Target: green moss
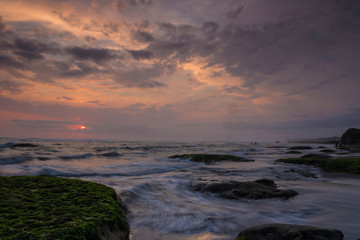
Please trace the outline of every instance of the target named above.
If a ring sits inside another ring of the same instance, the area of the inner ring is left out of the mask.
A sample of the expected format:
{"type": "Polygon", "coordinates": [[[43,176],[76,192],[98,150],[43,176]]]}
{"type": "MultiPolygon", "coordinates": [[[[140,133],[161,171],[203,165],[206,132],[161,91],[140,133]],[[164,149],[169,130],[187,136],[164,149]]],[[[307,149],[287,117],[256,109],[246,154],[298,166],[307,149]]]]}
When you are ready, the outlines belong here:
{"type": "Polygon", "coordinates": [[[224,161],[244,162],[250,162],[255,160],[244,159],[246,158],[231,155],[215,154],[184,154],[182,155],[173,155],[168,158],[172,158],[189,159],[192,161],[199,162],[203,162],[207,164],[224,161]]]}
{"type": "Polygon", "coordinates": [[[314,158],[294,158],[280,159],[276,160],[276,162],[280,162],[296,164],[303,164],[310,165],[322,168],[325,172],[337,172],[353,174],[360,174],[360,159],[359,157],[355,157],[353,158],[338,158],[334,159],[314,158]]]}
{"type": "Polygon", "coordinates": [[[33,177],[27,176],[18,176],[14,177],[0,177],[0,235],[4,240],[35,239],[99,239],[104,232],[106,227],[113,231],[129,231],[129,226],[125,214],[117,200],[116,192],[112,188],[95,183],[78,180],[44,176],[33,177]]]}

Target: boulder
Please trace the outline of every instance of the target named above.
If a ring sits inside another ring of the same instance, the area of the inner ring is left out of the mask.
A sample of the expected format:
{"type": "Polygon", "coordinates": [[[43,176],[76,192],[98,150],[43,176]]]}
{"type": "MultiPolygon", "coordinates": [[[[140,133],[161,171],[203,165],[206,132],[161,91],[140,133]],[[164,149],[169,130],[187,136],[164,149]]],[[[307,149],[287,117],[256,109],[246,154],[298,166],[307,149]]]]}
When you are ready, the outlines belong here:
{"type": "Polygon", "coordinates": [[[292,146],[294,147],[289,147],[288,150],[307,150],[314,149],[312,147],[308,146],[292,146]]]}
{"type": "Polygon", "coordinates": [[[190,186],[193,191],[206,192],[215,193],[217,197],[228,199],[239,199],[243,198],[256,200],[257,199],[277,198],[286,199],[298,195],[297,191],[291,190],[286,190],[278,189],[274,181],[267,179],[261,179],[253,182],[249,181],[247,182],[239,182],[235,181],[227,182],[212,182],[208,183],[206,182],[194,183],[190,186]]]}
{"type": "Polygon", "coordinates": [[[24,176],[4,177],[0,176],[0,183],[1,208],[0,221],[0,235],[4,240],[17,239],[79,239],[108,240],[112,239],[129,240],[130,227],[125,212],[125,208],[114,189],[100,184],[73,179],[60,178],[47,176],[24,176]]]}
{"type": "Polygon", "coordinates": [[[341,140],[341,145],[360,145],[360,129],[354,128],[350,128],[342,135],[341,140]]]}
{"type": "Polygon", "coordinates": [[[204,162],[205,164],[209,164],[217,162],[227,161],[240,162],[252,162],[255,160],[247,159],[242,157],[224,154],[184,154],[180,155],[173,155],[168,157],[171,158],[188,159],[195,162],[204,162]]]}
{"type": "Polygon", "coordinates": [[[295,225],[287,224],[266,224],[258,226],[251,227],[240,232],[238,236],[235,240],[297,240],[343,240],[343,234],[340,230],[319,228],[310,226],[295,225]]]}
{"type": "Polygon", "coordinates": [[[312,153],[308,153],[310,154],[306,154],[300,157],[301,158],[311,158],[322,159],[326,159],[333,158],[329,155],[323,154],[312,153]]]}

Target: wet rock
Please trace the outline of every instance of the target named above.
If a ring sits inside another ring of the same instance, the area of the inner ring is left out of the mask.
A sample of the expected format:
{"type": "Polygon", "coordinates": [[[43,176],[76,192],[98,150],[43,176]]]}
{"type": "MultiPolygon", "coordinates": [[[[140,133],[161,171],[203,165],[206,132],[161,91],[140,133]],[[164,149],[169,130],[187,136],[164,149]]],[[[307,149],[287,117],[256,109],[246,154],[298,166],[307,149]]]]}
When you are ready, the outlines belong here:
{"type": "Polygon", "coordinates": [[[341,231],[333,229],[328,229],[320,228],[309,226],[296,225],[286,224],[266,224],[258,226],[251,227],[240,232],[238,236],[235,240],[297,240],[343,240],[344,235],[341,231]]]}
{"type": "Polygon", "coordinates": [[[326,159],[333,158],[330,155],[322,154],[313,153],[309,153],[309,154],[304,155],[299,158],[311,158],[322,159],[326,159]]]}
{"type": "Polygon", "coordinates": [[[115,151],[112,152],[109,152],[101,154],[102,156],[109,157],[117,157],[122,155],[115,151]]]}
{"type": "Polygon", "coordinates": [[[34,144],[28,143],[17,143],[15,144],[14,144],[10,147],[13,148],[32,148],[37,147],[39,146],[34,144]]]}
{"type": "Polygon", "coordinates": [[[228,199],[239,199],[243,198],[256,200],[257,199],[277,198],[286,199],[298,195],[297,191],[291,190],[286,190],[278,189],[274,181],[267,179],[262,179],[252,182],[239,182],[235,181],[227,182],[196,183],[191,184],[190,188],[194,191],[215,193],[218,197],[228,199]]]}
{"type": "Polygon", "coordinates": [[[308,146],[296,146],[288,148],[288,150],[307,150],[314,149],[312,147],[308,146]]]}
{"type": "Polygon", "coordinates": [[[286,152],[288,154],[301,154],[301,152],[299,151],[294,150],[291,150],[286,152]]]}
{"type": "Polygon", "coordinates": [[[354,128],[350,128],[342,135],[341,140],[341,144],[344,145],[360,145],[360,129],[354,128]]]}
{"type": "Polygon", "coordinates": [[[335,151],[330,149],[324,149],[319,152],[328,153],[335,153],[335,151]]]}
{"type": "Polygon", "coordinates": [[[230,155],[220,154],[185,154],[181,155],[173,155],[168,158],[172,158],[189,159],[192,161],[199,162],[203,162],[207,164],[218,162],[226,161],[243,162],[252,162],[255,160],[247,159],[242,157],[230,155]]]}

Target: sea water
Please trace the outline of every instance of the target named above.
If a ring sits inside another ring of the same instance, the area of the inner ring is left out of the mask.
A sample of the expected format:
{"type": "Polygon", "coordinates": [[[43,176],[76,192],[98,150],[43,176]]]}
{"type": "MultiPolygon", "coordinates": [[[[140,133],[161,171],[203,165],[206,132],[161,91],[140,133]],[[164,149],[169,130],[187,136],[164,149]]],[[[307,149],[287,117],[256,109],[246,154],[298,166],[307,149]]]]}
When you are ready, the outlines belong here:
{"type": "MultiPolygon", "coordinates": [[[[320,153],[319,144],[305,144],[313,148],[297,155],[286,153],[289,147],[296,145],[289,143],[262,143],[196,142],[191,143],[175,142],[131,142],[84,140],[82,141],[25,139],[0,139],[0,176],[29,175],[48,175],[81,179],[101,183],[114,188],[129,210],[127,214],[131,228],[131,240],[151,240],[160,239],[189,240],[234,239],[240,231],[248,227],[270,223],[280,223],[310,225],[325,228],[333,228],[343,231],[346,240],[352,240],[360,238],[360,178],[356,176],[332,175],[325,175],[317,168],[309,166],[274,163],[277,158],[297,157],[307,153],[320,153]],[[214,194],[194,192],[190,189],[191,183],[202,181],[252,181],[263,178],[273,179],[280,188],[296,190],[300,194],[287,200],[274,199],[260,200],[230,200],[217,198],[214,194]],[[173,154],[197,153],[230,154],[254,160],[254,162],[224,162],[208,165],[183,159],[167,158],[173,154]],[[33,146],[13,147],[22,142],[33,144],[33,146]],[[308,175],[303,177],[305,171],[308,175]]],[[[322,145],[335,151],[332,156],[359,156],[359,154],[338,150],[331,145],[322,145]]]]}

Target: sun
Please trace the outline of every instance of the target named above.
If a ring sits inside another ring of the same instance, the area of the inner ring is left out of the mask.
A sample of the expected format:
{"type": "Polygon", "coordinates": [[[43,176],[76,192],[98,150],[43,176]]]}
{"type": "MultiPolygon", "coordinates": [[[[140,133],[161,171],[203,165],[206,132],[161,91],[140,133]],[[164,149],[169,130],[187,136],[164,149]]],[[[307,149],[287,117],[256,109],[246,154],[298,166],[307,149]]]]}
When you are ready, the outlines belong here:
{"type": "Polygon", "coordinates": [[[86,129],[86,126],[83,125],[79,128],[82,130],[86,129]]]}

